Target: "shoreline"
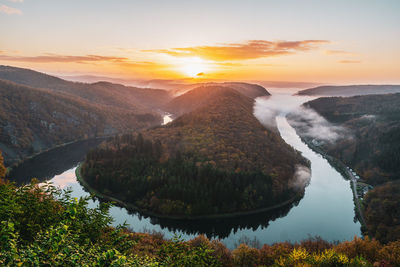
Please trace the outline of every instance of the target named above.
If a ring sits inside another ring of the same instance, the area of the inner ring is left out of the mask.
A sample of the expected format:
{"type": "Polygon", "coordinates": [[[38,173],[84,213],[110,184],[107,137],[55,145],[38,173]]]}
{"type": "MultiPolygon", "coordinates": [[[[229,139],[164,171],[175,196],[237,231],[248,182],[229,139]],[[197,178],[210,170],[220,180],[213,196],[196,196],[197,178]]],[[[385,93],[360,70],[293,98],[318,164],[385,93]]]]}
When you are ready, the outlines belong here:
{"type": "Polygon", "coordinates": [[[355,207],[357,220],[360,222],[362,228],[366,227],[366,224],[361,207],[361,204],[357,194],[357,190],[356,188],[357,184],[357,180],[349,174],[349,172],[346,168],[347,166],[340,160],[329,155],[324,151],[320,148],[311,143],[311,142],[299,134],[297,132],[296,128],[292,126],[302,141],[312,150],[320,155],[328,161],[331,166],[335,168],[338,172],[350,182],[350,187],[352,191],[353,195],[353,200],[355,207]]]}
{"type": "Polygon", "coordinates": [[[149,211],[142,210],[134,204],[126,203],[114,197],[104,194],[93,188],[84,180],[80,172],[81,162],[77,167],[75,171],[76,179],[84,188],[97,197],[104,200],[117,203],[118,205],[127,209],[136,211],[143,215],[149,216],[162,219],[181,220],[191,220],[189,221],[204,220],[227,219],[240,217],[248,215],[252,215],[270,211],[286,206],[295,202],[301,195],[298,193],[293,197],[285,201],[275,205],[264,208],[248,211],[243,211],[230,213],[202,215],[191,216],[185,215],[164,215],[149,211]]]}
{"type": "Polygon", "coordinates": [[[28,156],[12,164],[7,167],[7,173],[11,172],[13,168],[17,167],[27,161],[42,154],[47,153],[53,150],[57,149],[70,145],[80,142],[95,140],[102,139],[106,139],[114,136],[115,135],[111,135],[107,136],[101,136],[89,138],[85,138],[72,141],[64,143],[59,144],[55,146],[51,147],[28,156]]]}

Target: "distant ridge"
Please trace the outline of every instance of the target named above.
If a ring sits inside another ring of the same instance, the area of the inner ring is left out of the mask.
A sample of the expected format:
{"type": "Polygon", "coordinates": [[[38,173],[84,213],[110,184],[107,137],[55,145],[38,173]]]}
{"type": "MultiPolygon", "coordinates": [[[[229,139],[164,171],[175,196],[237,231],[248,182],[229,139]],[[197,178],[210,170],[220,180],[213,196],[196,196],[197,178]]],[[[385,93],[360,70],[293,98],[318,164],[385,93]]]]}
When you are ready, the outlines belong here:
{"type": "Polygon", "coordinates": [[[43,73],[28,69],[0,65],[0,79],[11,81],[18,84],[38,88],[43,88],[67,94],[85,99],[89,101],[101,104],[114,106],[142,112],[151,112],[151,109],[158,108],[170,100],[171,96],[167,91],[158,89],[147,89],[134,87],[130,87],[118,84],[107,82],[85,83],[68,81],[43,73]]]}
{"type": "Polygon", "coordinates": [[[321,86],[304,90],[299,91],[296,95],[306,95],[327,96],[349,96],[364,95],[377,94],[400,93],[400,85],[349,85],[347,86],[321,86]]]}
{"type": "Polygon", "coordinates": [[[172,90],[171,93],[176,96],[178,96],[190,91],[198,87],[216,86],[220,86],[229,87],[238,91],[242,94],[248,97],[253,98],[260,96],[266,95],[270,95],[270,93],[262,86],[258,84],[241,82],[208,82],[204,83],[200,83],[192,84],[184,86],[181,86],[176,89],[172,90]]]}

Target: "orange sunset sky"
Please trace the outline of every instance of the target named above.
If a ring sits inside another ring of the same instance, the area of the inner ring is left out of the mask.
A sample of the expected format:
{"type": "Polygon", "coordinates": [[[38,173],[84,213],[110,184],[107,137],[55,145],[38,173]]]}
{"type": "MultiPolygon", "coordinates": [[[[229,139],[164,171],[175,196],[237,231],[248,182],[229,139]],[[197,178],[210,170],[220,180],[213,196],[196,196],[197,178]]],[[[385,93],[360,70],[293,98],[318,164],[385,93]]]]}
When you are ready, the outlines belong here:
{"type": "Polygon", "coordinates": [[[0,0],[0,64],[24,67],[62,76],[79,75],[94,75],[128,79],[182,79],[192,81],[217,80],[232,80],[253,81],[257,80],[345,84],[358,83],[400,83],[400,0],[334,0],[330,1],[310,0],[248,1],[155,1],[89,0],[85,1],[71,0],[67,1],[41,0],[0,0]]]}

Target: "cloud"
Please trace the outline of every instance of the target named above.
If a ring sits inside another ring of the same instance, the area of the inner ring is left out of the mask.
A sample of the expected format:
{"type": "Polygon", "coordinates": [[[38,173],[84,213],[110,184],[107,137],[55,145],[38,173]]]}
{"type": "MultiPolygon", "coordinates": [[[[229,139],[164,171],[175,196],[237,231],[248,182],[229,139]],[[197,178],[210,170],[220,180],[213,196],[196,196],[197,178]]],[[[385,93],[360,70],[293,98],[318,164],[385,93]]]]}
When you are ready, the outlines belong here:
{"type": "Polygon", "coordinates": [[[21,3],[25,0],[7,0],[7,1],[15,3],[21,3]]]}
{"type": "Polygon", "coordinates": [[[315,97],[310,96],[294,97],[289,97],[284,94],[276,94],[266,97],[259,97],[255,99],[253,111],[255,117],[265,126],[270,129],[276,129],[276,119],[275,119],[277,115],[285,116],[300,107],[300,105],[307,101],[314,99],[315,97]]]}
{"type": "Polygon", "coordinates": [[[21,15],[22,13],[22,11],[18,9],[14,8],[4,5],[0,5],[0,13],[3,13],[9,15],[21,15]]]}
{"type": "Polygon", "coordinates": [[[115,57],[95,55],[77,56],[64,55],[50,54],[38,56],[16,56],[0,55],[0,60],[20,62],[46,63],[77,63],[100,62],[104,62],[104,61],[121,63],[128,62],[128,58],[120,57],[115,57]]]}
{"type": "Polygon", "coordinates": [[[145,52],[151,52],[165,54],[178,57],[190,57],[197,56],[205,59],[217,61],[236,60],[243,60],[292,54],[301,51],[307,51],[318,48],[321,45],[329,43],[327,40],[313,40],[291,41],[277,41],[255,40],[251,40],[244,43],[235,43],[210,46],[199,46],[179,48],[147,50],[141,50],[145,52]]]}
{"type": "Polygon", "coordinates": [[[339,61],[338,62],[338,63],[347,64],[361,63],[361,61],[359,60],[341,60],[339,61]]]}
{"type": "Polygon", "coordinates": [[[328,55],[342,55],[355,56],[356,54],[354,53],[342,50],[325,50],[324,53],[328,55]]]}

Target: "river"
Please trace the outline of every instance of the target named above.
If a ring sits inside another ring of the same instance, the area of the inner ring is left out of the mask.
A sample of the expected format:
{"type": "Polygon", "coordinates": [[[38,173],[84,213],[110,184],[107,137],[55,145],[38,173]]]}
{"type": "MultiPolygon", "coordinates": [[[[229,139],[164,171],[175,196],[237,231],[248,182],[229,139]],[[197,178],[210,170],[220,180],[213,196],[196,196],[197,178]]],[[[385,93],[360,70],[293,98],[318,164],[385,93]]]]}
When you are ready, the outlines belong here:
{"type": "MultiPolygon", "coordinates": [[[[186,239],[190,239],[201,233],[205,234],[209,237],[221,239],[229,248],[233,248],[244,237],[251,240],[256,239],[260,244],[287,241],[293,242],[317,236],[329,241],[337,241],[350,240],[355,236],[361,236],[360,225],[355,219],[354,206],[350,183],[321,156],[313,151],[303,143],[295,131],[288,123],[285,117],[287,107],[294,108],[307,99],[288,95],[279,95],[270,98],[263,103],[271,107],[277,106],[276,124],[283,139],[310,160],[312,174],[310,183],[305,190],[305,196],[298,202],[274,211],[240,218],[209,221],[175,221],[144,217],[136,213],[131,213],[124,208],[112,207],[109,212],[114,219],[114,225],[126,223],[135,231],[158,231],[164,233],[165,238],[170,238],[177,234],[186,239]]],[[[11,177],[20,183],[30,177],[36,176],[41,181],[48,180],[57,186],[64,188],[71,187],[73,197],[87,196],[88,194],[77,181],[75,175],[75,170],[78,163],[83,160],[85,153],[98,144],[100,140],[84,142],[78,145],[67,147],[59,151],[53,151],[51,155],[42,155],[34,158],[12,170],[11,177]]],[[[99,201],[95,200],[88,203],[92,207],[97,206],[99,201]]],[[[170,117],[164,119],[164,123],[171,121],[170,117]]],[[[267,113],[260,116],[270,116],[267,113]]],[[[258,105],[259,109],[264,107],[258,105]]]]}

